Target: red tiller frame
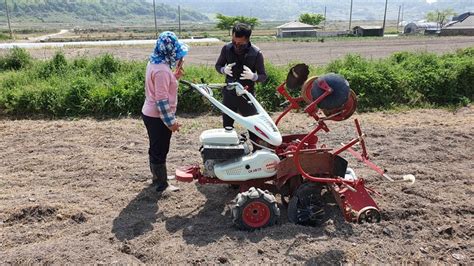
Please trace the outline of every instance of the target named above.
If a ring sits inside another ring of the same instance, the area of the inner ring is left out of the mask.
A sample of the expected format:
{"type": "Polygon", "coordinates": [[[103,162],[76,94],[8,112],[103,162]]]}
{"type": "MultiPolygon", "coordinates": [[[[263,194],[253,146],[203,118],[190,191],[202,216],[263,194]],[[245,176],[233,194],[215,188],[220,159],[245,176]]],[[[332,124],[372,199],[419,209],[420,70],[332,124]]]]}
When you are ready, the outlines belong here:
{"type": "MultiPolygon", "coordinates": [[[[351,222],[361,222],[362,215],[371,211],[379,213],[379,209],[377,205],[370,195],[372,193],[379,195],[375,190],[365,187],[365,181],[362,177],[351,181],[335,176],[327,176],[323,177],[313,176],[306,172],[303,168],[300,161],[300,154],[313,150],[317,150],[317,144],[318,138],[315,134],[323,129],[326,133],[330,131],[325,122],[329,117],[320,118],[317,114],[317,104],[333,92],[330,86],[324,81],[318,81],[318,86],[325,92],[303,110],[317,121],[317,125],[310,133],[306,134],[294,149],[287,150],[285,143],[276,149],[278,156],[289,156],[293,155],[294,164],[298,172],[306,179],[310,181],[324,183],[328,184],[335,198],[343,213],[345,220],[351,222]],[[307,143],[311,143],[311,148],[302,147],[307,143]]],[[[355,126],[357,131],[357,137],[335,150],[328,152],[337,155],[347,150],[355,157],[380,174],[389,179],[384,173],[384,171],[369,160],[363,134],[358,120],[354,119],[355,126]],[[355,151],[351,147],[360,142],[362,153],[355,151]]],[[[299,108],[298,103],[302,98],[293,98],[287,93],[283,84],[278,87],[278,92],[284,96],[290,103],[290,104],[278,118],[276,124],[292,109],[299,108]]]]}
{"type": "MultiPolygon", "coordinates": [[[[319,87],[325,92],[303,110],[314,118],[318,122],[318,126],[305,136],[299,143],[294,151],[290,152],[294,155],[293,159],[298,170],[305,178],[314,182],[333,183],[344,184],[352,188],[351,186],[353,182],[351,181],[345,181],[341,179],[337,178],[324,178],[312,176],[304,171],[299,160],[299,154],[304,144],[305,143],[320,130],[324,130],[326,132],[330,131],[325,122],[316,114],[317,108],[317,104],[319,103],[326,97],[332,93],[331,87],[323,80],[317,80],[319,87]]],[[[286,115],[291,109],[295,109],[299,108],[298,103],[304,99],[302,97],[294,98],[289,95],[285,88],[285,83],[282,83],[277,89],[279,93],[283,95],[290,103],[290,104],[285,110],[278,118],[276,121],[276,125],[280,121],[282,117],[286,115]]],[[[351,146],[356,143],[349,145],[351,146]]]]}
{"type": "MultiPolygon", "coordinates": [[[[310,175],[303,169],[299,160],[299,155],[302,150],[306,151],[303,146],[311,137],[315,137],[317,142],[316,133],[321,130],[328,132],[330,131],[323,119],[320,118],[317,114],[317,105],[329,95],[332,93],[332,88],[323,80],[318,80],[318,86],[325,92],[303,110],[318,122],[318,126],[305,136],[303,138],[298,144],[295,150],[283,152],[277,150],[277,154],[279,151],[279,155],[285,155],[294,154],[293,158],[296,166],[301,175],[307,179],[315,182],[332,183],[342,184],[346,185],[349,189],[354,190],[353,186],[356,184],[352,181],[349,181],[338,178],[323,178],[310,175]]],[[[333,154],[337,155],[347,150],[356,158],[381,175],[390,180],[391,178],[384,174],[386,171],[382,169],[369,160],[369,158],[361,128],[358,120],[354,118],[354,121],[358,137],[345,144],[340,148],[334,151],[333,154]],[[354,145],[359,143],[361,145],[362,153],[360,153],[351,148],[354,145]]],[[[276,120],[277,125],[281,120],[290,110],[299,108],[299,102],[304,101],[303,97],[292,98],[285,88],[285,83],[282,83],[277,89],[278,92],[285,97],[289,104],[276,120]]]]}
{"type": "Polygon", "coordinates": [[[280,121],[287,113],[293,109],[298,109],[299,107],[299,102],[304,101],[303,97],[299,97],[295,98],[291,97],[285,88],[286,82],[284,82],[278,86],[277,91],[286,98],[289,103],[290,103],[285,109],[279,116],[276,120],[275,123],[277,126],[280,121]]]}
{"type": "Polygon", "coordinates": [[[350,152],[354,157],[365,164],[370,168],[376,172],[390,181],[395,181],[386,174],[386,170],[379,167],[371,161],[370,162],[364,138],[366,136],[362,133],[360,125],[358,120],[354,119],[355,124],[358,136],[358,138],[353,139],[347,144],[342,143],[343,147],[339,148],[338,150],[334,151],[335,156],[336,155],[346,150],[350,152]],[[362,149],[362,153],[360,153],[351,148],[355,144],[359,143],[362,149]]]}
{"type": "Polygon", "coordinates": [[[272,181],[274,177],[255,179],[244,181],[226,181],[216,178],[209,177],[202,175],[201,170],[199,166],[193,165],[195,166],[189,166],[176,169],[176,179],[181,182],[185,182],[189,183],[196,180],[200,184],[232,184],[240,186],[240,192],[246,191],[252,187],[256,187],[274,192],[275,192],[275,187],[265,182],[272,181]]]}
{"type": "MultiPolygon", "coordinates": [[[[276,120],[275,124],[277,125],[280,121],[290,110],[299,108],[299,102],[304,101],[304,97],[299,97],[295,98],[291,97],[285,88],[286,83],[284,82],[278,86],[277,91],[286,98],[286,100],[290,103],[285,109],[279,116],[276,120]]],[[[325,92],[303,110],[318,121],[320,118],[316,115],[317,108],[317,104],[319,103],[326,97],[332,93],[332,88],[328,85],[326,81],[322,80],[318,80],[318,86],[325,92]]]]}
{"type": "Polygon", "coordinates": [[[345,220],[349,222],[360,222],[359,219],[360,214],[369,209],[374,209],[378,211],[379,209],[377,205],[370,195],[369,192],[380,194],[366,187],[365,186],[365,179],[358,179],[354,182],[353,186],[355,190],[351,190],[344,187],[341,187],[335,184],[331,184],[330,187],[336,201],[340,207],[344,216],[345,220]]]}

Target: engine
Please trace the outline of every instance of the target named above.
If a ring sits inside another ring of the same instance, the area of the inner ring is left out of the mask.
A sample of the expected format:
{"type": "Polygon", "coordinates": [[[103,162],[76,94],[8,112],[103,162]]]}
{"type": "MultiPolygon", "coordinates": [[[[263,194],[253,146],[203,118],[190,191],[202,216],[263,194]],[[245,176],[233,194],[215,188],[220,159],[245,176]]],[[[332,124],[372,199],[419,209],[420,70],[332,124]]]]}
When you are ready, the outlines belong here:
{"type": "Polygon", "coordinates": [[[200,136],[200,141],[202,145],[200,150],[204,165],[204,169],[203,174],[210,177],[216,177],[214,170],[214,165],[228,161],[233,161],[246,155],[250,154],[250,149],[249,145],[244,137],[239,137],[237,133],[234,129],[225,129],[212,129],[204,131],[200,136]]]}
{"type": "Polygon", "coordinates": [[[212,129],[203,132],[200,137],[202,145],[200,149],[204,165],[203,175],[220,179],[224,181],[244,181],[252,179],[265,178],[270,177],[276,174],[278,164],[281,160],[274,152],[266,150],[259,150],[251,153],[249,145],[245,137],[239,137],[234,129],[212,129]]]}

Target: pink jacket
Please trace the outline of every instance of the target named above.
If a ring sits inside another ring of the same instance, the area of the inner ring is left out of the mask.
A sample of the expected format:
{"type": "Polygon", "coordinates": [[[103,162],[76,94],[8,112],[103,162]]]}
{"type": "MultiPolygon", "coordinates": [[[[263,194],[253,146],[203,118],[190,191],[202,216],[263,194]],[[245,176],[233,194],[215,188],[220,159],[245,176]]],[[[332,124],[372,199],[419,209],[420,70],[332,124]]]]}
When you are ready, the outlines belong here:
{"type": "Polygon", "coordinates": [[[143,114],[150,117],[161,117],[167,126],[174,124],[177,103],[178,101],[177,96],[178,86],[178,82],[172,71],[168,65],[164,63],[158,64],[153,64],[149,62],[146,69],[145,90],[145,101],[142,110],[143,114]]]}

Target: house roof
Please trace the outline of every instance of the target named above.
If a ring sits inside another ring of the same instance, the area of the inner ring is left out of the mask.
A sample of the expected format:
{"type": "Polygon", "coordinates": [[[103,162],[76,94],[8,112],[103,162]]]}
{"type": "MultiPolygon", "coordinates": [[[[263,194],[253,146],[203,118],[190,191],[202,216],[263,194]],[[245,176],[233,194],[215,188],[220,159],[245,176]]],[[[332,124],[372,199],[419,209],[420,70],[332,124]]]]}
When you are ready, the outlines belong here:
{"type": "Polygon", "coordinates": [[[474,27],[474,16],[472,15],[469,16],[464,19],[464,20],[451,23],[447,24],[445,27],[445,28],[452,29],[473,29],[474,27]]]}
{"type": "Polygon", "coordinates": [[[453,18],[452,20],[455,21],[462,21],[469,17],[470,16],[474,16],[474,12],[466,12],[464,13],[454,17],[453,18]]]}
{"type": "Polygon", "coordinates": [[[302,29],[292,30],[288,29],[286,30],[282,30],[280,31],[284,33],[293,32],[317,32],[316,29],[302,29]]]}
{"type": "Polygon", "coordinates": [[[297,21],[292,21],[276,27],[277,29],[294,28],[316,28],[316,26],[311,25],[307,24],[297,21]]]}
{"type": "Polygon", "coordinates": [[[366,29],[364,30],[377,29],[382,29],[382,27],[380,26],[355,26],[354,29],[357,28],[366,29]]]}

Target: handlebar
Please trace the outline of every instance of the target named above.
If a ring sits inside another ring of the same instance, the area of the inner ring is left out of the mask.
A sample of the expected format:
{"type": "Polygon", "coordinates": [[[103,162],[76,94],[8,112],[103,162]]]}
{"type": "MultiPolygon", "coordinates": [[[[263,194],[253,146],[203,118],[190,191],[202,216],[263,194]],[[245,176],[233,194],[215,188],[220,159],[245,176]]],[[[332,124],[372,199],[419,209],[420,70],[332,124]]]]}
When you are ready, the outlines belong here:
{"type": "Polygon", "coordinates": [[[282,137],[272,119],[261,105],[250,92],[243,87],[240,83],[231,83],[197,84],[184,80],[180,80],[180,82],[193,88],[214,105],[218,109],[248,130],[252,132],[261,138],[266,139],[266,141],[272,145],[277,146],[281,145],[282,141],[282,137]],[[226,88],[230,90],[235,90],[236,95],[240,97],[244,97],[246,101],[254,106],[256,111],[255,114],[248,116],[244,116],[231,109],[225,105],[219,100],[213,97],[213,88],[226,88]]]}
{"type": "MultiPolygon", "coordinates": [[[[207,94],[212,95],[213,95],[212,90],[215,89],[219,89],[224,88],[228,90],[235,90],[239,97],[246,89],[241,84],[237,82],[225,83],[200,83],[200,84],[189,82],[191,81],[183,80],[179,80],[180,83],[186,85],[199,91],[200,91],[204,90],[207,94]]],[[[189,91],[185,91],[184,94],[185,94],[189,91]]]]}
{"type": "Polygon", "coordinates": [[[191,86],[192,86],[192,83],[188,81],[184,80],[181,80],[180,78],[179,82],[186,85],[191,86]]]}

